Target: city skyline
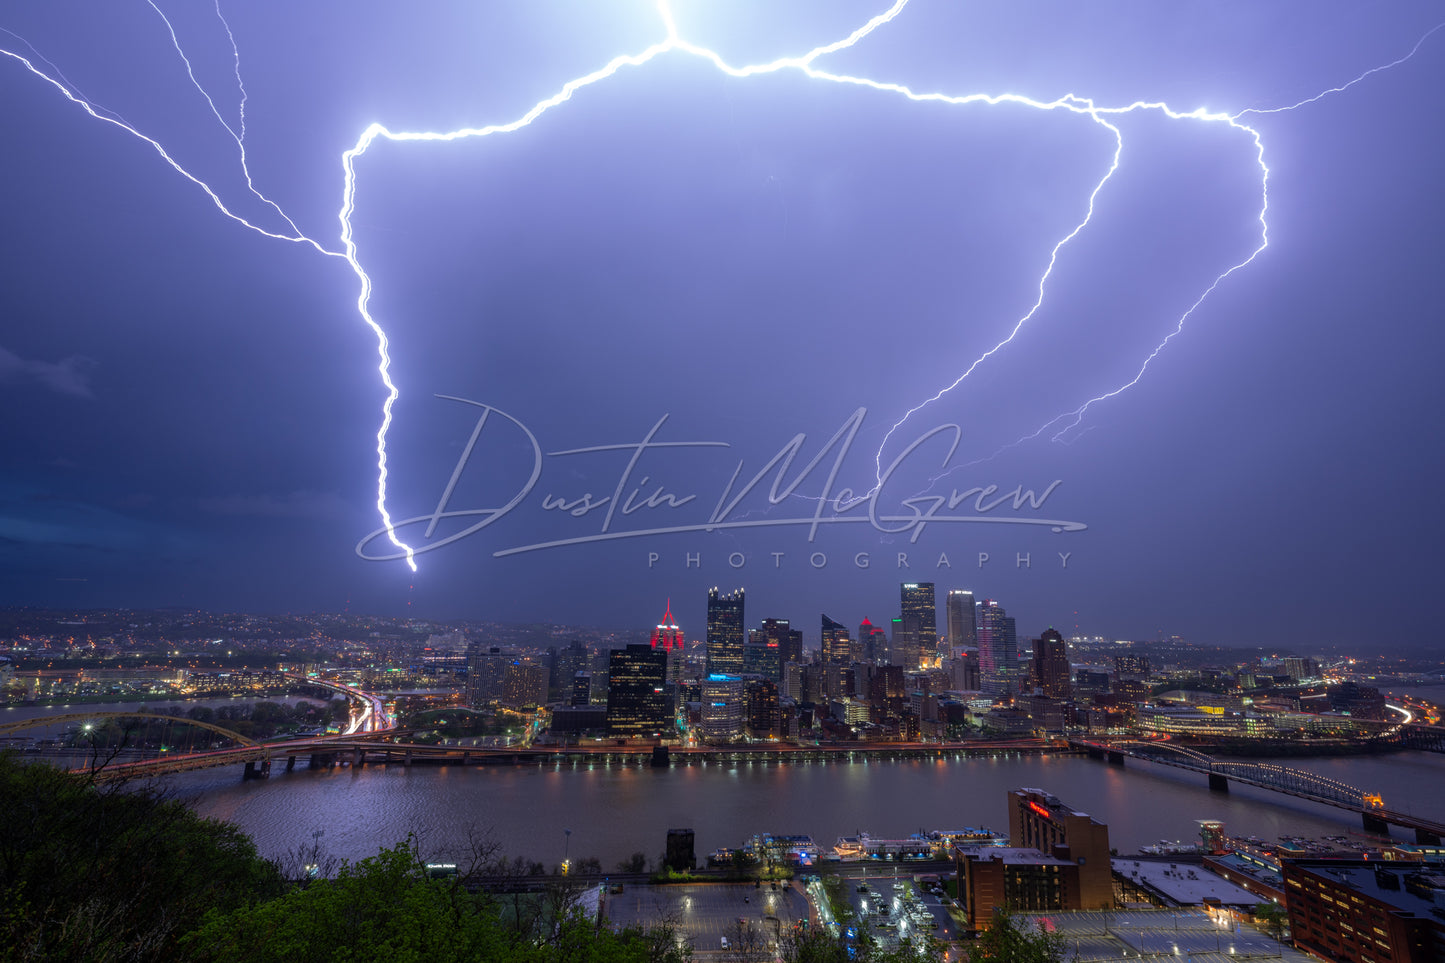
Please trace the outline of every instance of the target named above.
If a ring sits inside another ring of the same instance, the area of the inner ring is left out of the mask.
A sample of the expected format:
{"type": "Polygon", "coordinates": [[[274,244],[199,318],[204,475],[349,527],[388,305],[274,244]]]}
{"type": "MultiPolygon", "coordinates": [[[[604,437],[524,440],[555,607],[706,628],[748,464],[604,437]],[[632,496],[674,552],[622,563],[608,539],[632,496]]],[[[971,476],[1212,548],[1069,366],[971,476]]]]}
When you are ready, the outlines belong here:
{"type": "Polygon", "coordinates": [[[1437,210],[1426,200],[1445,153],[1429,96],[1445,76],[1445,36],[1429,3],[1369,13],[1343,3],[1252,7],[989,10],[886,3],[675,5],[670,21],[650,5],[484,9],[441,5],[412,20],[385,6],[116,8],[88,23],[43,4],[22,4],[0,16],[0,85],[12,107],[3,176],[12,222],[0,359],[7,469],[0,481],[0,604],[83,608],[180,606],[222,611],[332,611],[649,627],[667,596],[692,638],[708,586],[747,586],[750,610],[813,631],[819,612],[888,627],[892,583],[926,583],[1000,600],[1028,626],[1132,640],[1171,636],[1229,646],[1428,646],[1443,509],[1413,490],[1439,466],[1432,365],[1445,346],[1433,316],[1437,210]],[[382,385],[375,333],[357,312],[361,292],[387,340],[397,397],[388,432],[388,513],[416,545],[455,535],[491,508],[496,522],[406,562],[365,560],[392,550],[376,507],[382,385]],[[505,133],[426,143],[388,139],[389,133],[510,126],[505,133]],[[812,52],[816,58],[738,77],[739,67],[812,52]],[[359,77],[356,50],[389,52],[359,77]]]}

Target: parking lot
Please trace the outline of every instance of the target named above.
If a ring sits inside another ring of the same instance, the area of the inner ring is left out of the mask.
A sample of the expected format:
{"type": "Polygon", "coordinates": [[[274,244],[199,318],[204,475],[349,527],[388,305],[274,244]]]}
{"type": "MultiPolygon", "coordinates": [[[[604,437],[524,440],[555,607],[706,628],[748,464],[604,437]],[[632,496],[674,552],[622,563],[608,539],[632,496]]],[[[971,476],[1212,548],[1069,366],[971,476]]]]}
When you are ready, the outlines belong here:
{"type": "Polygon", "coordinates": [[[613,926],[650,925],[666,922],[675,925],[680,936],[691,941],[696,953],[721,952],[723,937],[734,943],[743,932],[764,943],[776,939],[797,920],[809,918],[808,904],[798,885],[782,880],[777,883],[715,883],[656,886],[648,885],[628,885],[621,894],[608,894],[603,909],[606,918],[613,926]]]}
{"type": "Polygon", "coordinates": [[[895,947],[902,938],[910,937],[917,943],[933,938],[949,942],[958,938],[956,924],[938,896],[926,891],[907,877],[879,876],[844,880],[849,903],[855,916],[854,930],[865,930],[885,947],[895,947]]]}

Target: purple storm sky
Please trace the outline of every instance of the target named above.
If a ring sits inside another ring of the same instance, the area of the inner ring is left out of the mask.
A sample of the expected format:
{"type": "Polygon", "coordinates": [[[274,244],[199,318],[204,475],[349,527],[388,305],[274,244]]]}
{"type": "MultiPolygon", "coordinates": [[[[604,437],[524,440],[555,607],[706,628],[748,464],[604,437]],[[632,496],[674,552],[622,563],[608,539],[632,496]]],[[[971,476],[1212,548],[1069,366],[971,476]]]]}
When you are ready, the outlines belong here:
{"type": "MultiPolygon", "coordinates": [[[[815,645],[819,612],[850,625],[895,618],[900,580],[997,598],[1030,636],[1045,627],[1136,640],[1177,633],[1193,641],[1309,650],[1325,643],[1410,651],[1436,649],[1434,605],[1445,516],[1430,481],[1441,469],[1440,171],[1445,170],[1445,35],[1434,3],[913,3],[810,67],[918,93],[1009,95],[1035,102],[918,102],[892,90],[785,70],[739,78],[685,48],[660,53],[581,89],[519,130],[443,142],[376,140],[355,160],[354,256],[373,286],[368,309],[390,339],[391,375],[400,391],[388,434],[388,508],[418,570],[359,557],[358,545],[382,525],[377,511],[377,434],[385,393],[356,273],[344,257],[262,234],[225,215],[148,143],[88,114],[14,56],[0,57],[5,248],[0,286],[0,604],[368,612],[649,627],[668,599],[690,639],[703,636],[705,589],[746,587],[748,620],[791,618],[815,645]],[[1260,248],[1263,168],[1268,165],[1268,244],[1190,312],[1134,386],[1067,416],[1138,377],[1142,364],[1212,285],[1260,248]],[[724,491],[737,494],[795,435],[806,435],[771,502],[777,465],[723,517],[724,491]],[[665,416],[653,442],[716,444],[629,451],[665,416]],[[938,400],[904,417],[1018,332],[938,400]],[[1273,113],[1415,54],[1315,102],[1273,113]],[[461,462],[481,409],[439,395],[494,407],[461,462]],[[810,541],[809,525],[825,487],[830,499],[810,541]]],[[[161,146],[238,216],[278,235],[293,229],[248,188],[240,165],[244,89],[244,154],[255,186],[325,251],[342,253],[343,155],[373,122],[393,132],[448,131],[514,122],[572,80],[669,38],[665,17],[650,3],[435,4],[18,0],[0,14],[0,46],[161,146]]],[[[847,39],[887,3],[675,3],[676,36],[742,68],[847,39]]],[[[383,534],[360,547],[377,556],[393,548],[383,534]]]]}

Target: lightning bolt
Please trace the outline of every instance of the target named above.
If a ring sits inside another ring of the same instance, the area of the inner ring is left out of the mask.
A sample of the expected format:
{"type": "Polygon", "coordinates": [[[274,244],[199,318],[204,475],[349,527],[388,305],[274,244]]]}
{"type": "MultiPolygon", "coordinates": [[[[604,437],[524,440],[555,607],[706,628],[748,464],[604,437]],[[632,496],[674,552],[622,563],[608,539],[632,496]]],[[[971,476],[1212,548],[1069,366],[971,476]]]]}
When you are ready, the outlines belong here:
{"type": "Polygon", "coordinates": [[[239,50],[229,25],[221,11],[219,0],[215,1],[215,12],[225,30],[233,52],[234,72],[240,96],[239,109],[239,132],[224,119],[211,96],[195,76],[193,67],[180,42],[173,25],[154,0],[145,0],[165,24],[174,48],[184,65],[191,84],[205,100],[213,115],[235,143],[238,150],[240,167],[249,191],[277,213],[298,237],[302,233],[288,215],[273,201],[261,193],[255,186],[248,165],[244,140],[244,108],[247,97],[241,76],[239,50]]]}
{"type": "MultiPolygon", "coordinates": [[[[988,457],[1057,429],[1051,440],[1065,442],[1092,406],[1117,396],[1140,382],[1150,365],[1219,286],[1252,263],[1268,246],[1269,173],[1261,131],[1241,121],[1248,114],[1263,115],[1292,111],[1348,89],[1373,75],[1410,61],[1444,22],[1425,33],[1405,56],[1365,71],[1346,83],[1284,107],[1242,109],[1236,113],[1174,110],[1167,103],[1138,101],[1122,106],[1102,106],[1071,93],[1048,102],[1012,93],[951,95],[938,92],[919,92],[901,84],[827,71],[813,65],[820,58],[853,46],[903,12],[908,0],[899,0],[842,39],[812,49],[804,55],[739,67],[729,64],[719,53],[682,38],[667,0],[657,6],[666,37],[634,54],[616,56],[601,68],[571,80],[512,121],[451,131],[392,131],[378,123],[366,128],[352,147],[342,153],[342,199],[339,213],[341,251],[330,250],[303,232],[283,210],[255,186],[247,162],[245,143],[245,91],[235,37],[216,0],[214,8],[231,44],[237,87],[240,95],[238,127],[231,127],[197,78],[171,22],[153,0],[145,1],[163,21],[191,82],[236,145],[246,188],[285,221],[290,233],[267,230],[230,209],[216,190],[178,163],[159,142],[126,122],[118,113],[97,106],[36,50],[34,59],[0,47],[0,54],[17,62],[93,118],[121,129],[150,146],[172,170],[200,189],[223,216],[265,237],[305,245],[328,257],[344,259],[358,281],[357,311],[378,342],[378,371],[386,393],[376,443],[378,474],[376,507],[391,541],[403,553],[412,572],[416,570],[414,551],[397,537],[387,506],[387,439],[399,390],[390,375],[389,340],[383,327],[369,311],[373,285],[359,258],[352,217],[356,209],[357,162],[378,139],[399,142],[446,142],[511,133],[525,128],[584,89],[627,69],[640,67],[665,54],[676,52],[704,59],[725,75],[741,79],[793,69],[817,81],[860,87],[900,96],[910,101],[953,105],[1015,106],[1080,116],[1108,131],[1114,142],[1113,158],[1089,194],[1081,220],[1050,249],[1032,304],[1019,316],[1003,339],[975,359],[955,380],[904,413],[886,433],[875,457],[875,474],[880,478],[882,452],[891,436],[916,413],[940,401],[1010,343],[1041,310],[1054,269],[1065,250],[1091,224],[1099,198],[1120,166],[1125,140],[1114,119],[1137,112],[1156,111],[1173,120],[1225,124],[1251,140],[1259,173],[1259,242],[1247,255],[1224,271],[1177,318],[1173,328],[1141,364],[1133,379],[1060,415],[988,457]],[[49,73],[36,66],[37,59],[50,69],[49,73]]],[[[0,30],[31,46],[9,30],[0,30]]]]}

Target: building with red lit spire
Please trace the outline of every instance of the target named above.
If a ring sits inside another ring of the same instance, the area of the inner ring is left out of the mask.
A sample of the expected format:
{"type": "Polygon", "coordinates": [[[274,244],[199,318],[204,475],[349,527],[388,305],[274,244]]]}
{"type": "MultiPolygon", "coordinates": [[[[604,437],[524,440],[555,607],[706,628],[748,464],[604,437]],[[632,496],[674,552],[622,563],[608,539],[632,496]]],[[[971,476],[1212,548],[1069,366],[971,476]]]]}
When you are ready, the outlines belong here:
{"type": "Polygon", "coordinates": [[[667,604],[666,611],[661,621],[655,628],[651,636],[651,647],[655,650],[661,648],[671,653],[675,651],[682,654],[684,647],[684,637],[682,632],[675,622],[670,610],[670,598],[667,604]]]}

